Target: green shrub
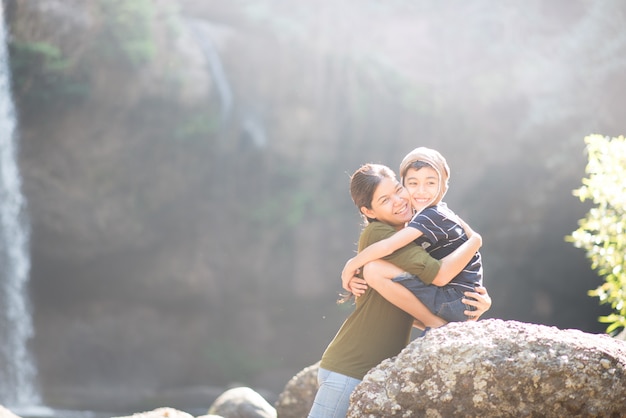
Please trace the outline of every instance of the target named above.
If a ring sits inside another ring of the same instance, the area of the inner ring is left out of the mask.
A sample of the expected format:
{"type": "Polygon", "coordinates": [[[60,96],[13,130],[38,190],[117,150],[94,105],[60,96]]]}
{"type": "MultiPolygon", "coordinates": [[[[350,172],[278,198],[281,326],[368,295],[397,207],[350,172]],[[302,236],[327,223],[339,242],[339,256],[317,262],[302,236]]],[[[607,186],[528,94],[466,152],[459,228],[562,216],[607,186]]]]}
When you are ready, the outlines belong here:
{"type": "Polygon", "coordinates": [[[585,140],[588,157],[588,163],[586,169],[587,177],[582,180],[583,186],[573,192],[582,201],[590,200],[594,206],[579,223],[579,228],[566,238],[578,248],[584,249],[593,269],[605,279],[604,283],[594,290],[589,291],[590,296],[598,297],[601,304],[610,304],[613,311],[610,315],[600,317],[599,322],[608,323],[607,334],[626,327],[626,159],[626,141],[624,137],[610,138],[599,135],[589,135],[585,140]]]}
{"type": "Polygon", "coordinates": [[[45,42],[25,42],[11,41],[9,45],[12,82],[15,96],[26,108],[35,110],[43,108],[52,104],[67,103],[73,103],[79,101],[88,95],[89,89],[85,74],[75,69],[57,47],[45,42]]]}
{"type": "Polygon", "coordinates": [[[101,35],[101,48],[109,57],[122,59],[133,67],[140,67],[153,59],[156,52],[156,47],[153,37],[151,26],[155,20],[155,6],[151,0],[99,0],[106,23],[103,28],[101,35]]]}

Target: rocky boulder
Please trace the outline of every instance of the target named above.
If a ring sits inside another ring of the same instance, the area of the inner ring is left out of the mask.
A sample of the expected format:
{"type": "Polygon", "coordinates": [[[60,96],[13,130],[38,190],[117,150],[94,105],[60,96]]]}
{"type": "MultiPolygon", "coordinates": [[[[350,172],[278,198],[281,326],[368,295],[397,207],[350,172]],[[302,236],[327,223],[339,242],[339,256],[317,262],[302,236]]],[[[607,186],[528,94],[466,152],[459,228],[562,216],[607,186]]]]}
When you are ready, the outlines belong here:
{"type": "Polygon", "coordinates": [[[228,390],[218,397],[211,406],[208,412],[209,415],[216,415],[228,418],[276,418],[276,409],[264,399],[259,393],[248,387],[237,387],[228,390]]]}
{"type": "Polygon", "coordinates": [[[1,404],[0,406],[0,418],[20,418],[9,410],[4,407],[1,404]]]}
{"type": "Polygon", "coordinates": [[[439,417],[464,416],[483,416],[560,417],[569,416],[626,417],[626,343],[608,336],[590,334],[577,330],[561,330],[554,327],[493,319],[477,322],[453,323],[439,329],[431,330],[427,335],[412,342],[396,357],[386,360],[369,372],[353,393],[347,418],[410,416],[439,417]]]}
{"type": "Polygon", "coordinates": [[[143,412],[137,413],[127,417],[113,417],[116,418],[193,418],[193,416],[185,412],[177,410],[173,408],[163,407],[164,408],[159,408],[152,411],[143,412]]]}
{"type": "Polygon", "coordinates": [[[319,365],[319,361],[296,374],[286,385],[275,404],[278,418],[302,418],[307,416],[312,406],[317,391],[319,386],[317,380],[319,365]]]}

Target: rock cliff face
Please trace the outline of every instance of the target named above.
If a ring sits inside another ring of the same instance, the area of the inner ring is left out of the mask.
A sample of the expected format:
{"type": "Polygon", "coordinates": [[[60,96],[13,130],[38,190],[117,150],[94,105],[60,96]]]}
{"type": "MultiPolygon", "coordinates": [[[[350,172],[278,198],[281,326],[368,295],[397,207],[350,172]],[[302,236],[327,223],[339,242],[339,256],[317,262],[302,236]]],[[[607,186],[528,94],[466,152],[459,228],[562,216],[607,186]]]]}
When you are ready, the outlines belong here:
{"type": "Polygon", "coordinates": [[[488,0],[452,9],[440,3],[417,10],[407,6],[363,7],[361,0],[312,6],[308,1],[292,1],[288,7],[270,0],[252,6],[230,1],[150,1],[6,0],[14,90],[20,122],[20,163],[32,226],[32,288],[36,333],[33,343],[46,396],[68,403],[64,390],[109,387],[128,395],[130,389],[239,382],[279,389],[300,365],[315,362],[347,313],[334,305],[340,269],[353,252],[360,222],[348,194],[348,174],[367,161],[383,162],[394,168],[406,152],[420,144],[442,150],[453,170],[447,203],[483,234],[486,281],[494,301],[493,316],[599,329],[597,302],[585,296],[598,282],[581,253],[562,241],[587,209],[574,204],[570,191],[579,185],[585,163],[582,138],[592,130],[613,135],[622,130],[624,69],[618,58],[626,53],[625,34],[606,24],[624,5],[609,1],[591,5],[579,2],[565,15],[541,7],[495,11],[488,0]],[[562,51],[556,62],[551,50],[562,51]]]}
{"type": "Polygon", "coordinates": [[[171,175],[180,166],[164,156],[176,149],[172,145],[176,125],[184,124],[179,114],[208,101],[210,93],[210,76],[201,50],[186,28],[174,31],[173,23],[160,24],[172,11],[167,2],[152,2],[149,10],[128,15],[103,7],[104,2],[46,0],[30,2],[13,2],[10,10],[15,89],[21,117],[22,170],[36,237],[33,242],[36,253],[51,258],[85,262],[109,253],[149,247],[159,238],[148,214],[176,200],[176,193],[189,194],[187,178],[171,175]],[[113,30],[126,31],[118,36],[131,36],[130,28],[115,23],[115,18],[133,18],[146,27],[132,39],[115,39],[113,30]],[[145,44],[142,49],[130,50],[132,42],[145,44]],[[81,91],[71,96],[65,91],[81,87],[81,91]]]}
{"type": "MultiPolygon", "coordinates": [[[[312,193],[336,175],[311,176],[304,182],[295,174],[302,161],[285,162],[300,146],[291,143],[294,134],[271,135],[275,143],[265,142],[272,118],[286,131],[299,131],[282,117],[265,114],[290,87],[252,103],[246,98],[228,114],[214,68],[221,63],[230,78],[263,86],[263,95],[275,87],[263,79],[272,71],[259,68],[251,82],[249,61],[228,68],[226,59],[260,48],[273,51],[274,38],[262,32],[253,38],[240,31],[251,26],[240,16],[228,26],[182,13],[179,3],[167,1],[138,1],[128,2],[39,0],[30,2],[7,1],[15,97],[20,117],[20,163],[32,227],[32,284],[37,330],[34,346],[45,395],[71,404],[87,380],[99,386],[122,387],[120,396],[161,386],[165,380],[195,384],[227,384],[233,380],[251,379],[255,373],[277,374],[259,364],[276,364],[293,355],[289,346],[273,348],[278,326],[295,333],[300,326],[283,313],[302,309],[292,296],[320,295],[332,307],[336,285],[309,276],[331,276],[315,267],[321,242],[328,254],[341,245],[349,255],[353,248],[339,237],[356,235],[357,220],[342,228],[340,220],[312,219],[300,229],[292,229],[305,213],[323,209],[324,203],[310,204],[312,193]],[[300,271],[311,271],[302,278],[292,272],[295,259],[300,271]],[[330,243],[323,231],[332,229],[338,234],[330,243]],[[302,181],[310,190],[294,190],[302,181]]],[[[317,163],[329,150],[311,143],[305,157],[317,163]]],[[[279,389],[290,373],[278,367],[280,376],[265,385],[279,389]]],[[[309,121],[310,112],[301,106],[293,111],[309,121]]],[[[336,181],[336,188],[345,196],[345,184],[336,181]]],[[[315,135],[310,129],[302,142],[315,135]]],[[[330,264],[317,263],[334,272],[330,264]]],[[[313,325],[324,330],[327,323],[313,325]]]]}

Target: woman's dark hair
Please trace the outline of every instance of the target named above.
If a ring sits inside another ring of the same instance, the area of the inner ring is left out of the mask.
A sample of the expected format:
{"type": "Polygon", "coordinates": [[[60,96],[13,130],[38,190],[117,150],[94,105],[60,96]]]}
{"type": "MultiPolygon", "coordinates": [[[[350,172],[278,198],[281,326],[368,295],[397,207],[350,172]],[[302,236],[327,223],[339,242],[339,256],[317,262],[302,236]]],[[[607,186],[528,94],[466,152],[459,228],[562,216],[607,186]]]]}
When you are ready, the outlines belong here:
{"type": "Polygon", "coordinates": [[[395,179],[395,175],[393,171],[386,166],[378,164],[367,163],[362,166],[351,176],[350,185],[350,191],[352,199],[357,208],[367,223],[374,221],[366,217],[360,211],[361,207],[372,208],[372,202],[375,191],[383,178],[388,178],[395,179]]]}
{"type": "MultiPolygon", "coordinates": [[[[396,179],[395,174],[391,169],[384,165],[368,163],[360,167],[350,178],[350,192],[353,201],[366,223],[374,221],[374,219],[368,218],[360,212],[361,207],[372,208],[372,203],[374,194],[378,186],[384,178],[396,179]]],[[[340,298],[336,302],[340,304],[352,299],[352,293],[340,294],[340,298]]]]}

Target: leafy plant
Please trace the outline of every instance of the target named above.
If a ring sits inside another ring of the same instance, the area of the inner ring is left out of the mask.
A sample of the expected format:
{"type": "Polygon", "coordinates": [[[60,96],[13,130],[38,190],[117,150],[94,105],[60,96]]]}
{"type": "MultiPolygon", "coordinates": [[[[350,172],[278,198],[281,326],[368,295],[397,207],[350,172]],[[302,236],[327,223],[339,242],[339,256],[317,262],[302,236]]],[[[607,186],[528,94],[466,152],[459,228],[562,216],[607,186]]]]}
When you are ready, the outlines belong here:
{"type": "Polygon", "coordinates": [[[153,39],[151,28],[155,12],[153,2],[149,0],[101,0],[100,4],[105,17],[106,24],[103,30],[102,39],[104,51],[114,57],[121,57],[132,66],[138,67],[150,61],[156,53],[156,46],[153,39]]]}
{"type": "Polygon", "coordinates": [[[175,139],[183,141],[200,141],[205,140],[206,137],[216,134],[220,127],[220,122],[214,114],[199,113],[192,113],[184,117],[180,125],[174,128],[174,131],[171,136],[175,139]]]}
{"type": "Polygon", "coordinates": [[[57,47],[45,42],[18,42],[14,41],[9,44],[11,60],[10,59],[13,87],[16,97],[28,107],[34,107],[44,106],[50,103],[69,102],[77,100],[86,96],[89,90],[88,85],[83,74],[74,70],[69,62],[57,47]]]}
{"type": "Polygon", "coordinates": [[[579,228],[566,238],[578,248],[584,249],[593,269],[605,279],[604,283],[594,290],[589,291],[589,295],[600,298],[600,304],[610,304],[613,310],[611,314],[599,318],[599,322],[608,323],[607,334],[626,327],[626,141],[624,137],[610,138],[599,135],[589,135],[585,140],[588,157],[588,163],[586,169],[587,177],[582,179],[583,186],[574,191],[574,195],[579,197],[581,201],[591,200],[594,206],[579,223],[579,228]]]}

